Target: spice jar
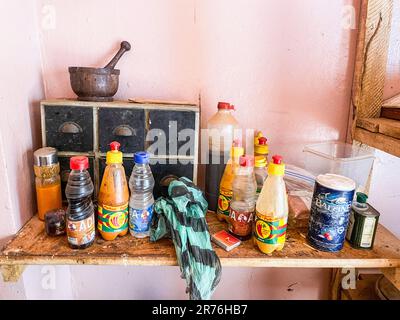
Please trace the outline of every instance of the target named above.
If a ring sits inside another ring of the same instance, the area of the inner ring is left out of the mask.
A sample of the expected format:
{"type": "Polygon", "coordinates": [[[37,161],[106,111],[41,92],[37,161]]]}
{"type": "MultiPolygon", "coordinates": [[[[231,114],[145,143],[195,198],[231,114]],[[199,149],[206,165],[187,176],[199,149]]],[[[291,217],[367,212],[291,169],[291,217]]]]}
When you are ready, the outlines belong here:
{"type": "Polygon", "coordinates": [[[57,155],[57,150],[54,148],[46,147],[36,150],[34,153],[34,166],[37,201],[39,219],[44,220],[45,213],[48,211],[61,208],[62,206],[61,183],[59,172],[60,172],[60,168],[57,155]]]}

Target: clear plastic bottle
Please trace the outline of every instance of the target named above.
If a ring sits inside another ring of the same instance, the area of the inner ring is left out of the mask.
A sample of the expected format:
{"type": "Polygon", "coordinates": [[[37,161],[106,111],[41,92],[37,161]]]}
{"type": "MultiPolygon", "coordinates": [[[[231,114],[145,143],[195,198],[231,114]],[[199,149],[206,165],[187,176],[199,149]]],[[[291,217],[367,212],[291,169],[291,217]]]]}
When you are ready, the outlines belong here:
{"type": "Polygon", "coordinates": [[[134,159],[135,165],[129,180],[129,186],[131,191],[131,195],[129,203],[129,230],[132,236],[139,238],[149,237],[149,230],[153,214],[154,196],[153,198],[154,179],[149,164],[149,154],[146,152],[138,152],[134,154],[134,159]]]}
{"type": "Polygon", "coordinates": [[[241,141],[239,139],[235,139],[232,145],[231,152],[231,157],[226,165],[220,184],[217,213],[217,218],[221,221],[229,221],[230,204],[232,197],[233,192],[232,185],[233,185],[234,173],[236,169],[239,164],[239,159],[244,153],[244,149],[241,145],[241,141]]]}
{"type": "Polygon", "coordinates": [[[255,199],[257,186],[254,171],[254,156],[241,156],[239,162],[240,166],[236,170],[233,182],[233,197],[231,202],[228,231],[241,240],[247,240],[251,238],[255,209],[255,199]]]}
{"type": "Polygon", "coordinates": [[[93,184],[90,175],[87,170],[89,166],[88,158],[83,156],[79,156],[70,158],[70,167],[71,171],[69,175],[68,182],[65,191],[66,197],[68,201],[68,206],[66,215],[67,235],[69,245],[74,249],[83,249],[92,245],[95,239],[95,220],[93,203],[91,198],[94,190],[93,184]]]}
{"type": "Polygon", "coordinates": [[[272,157],[273,161],[268,167],[268,175],[257,201],[256,208],[255,226],[254,235],[254,240],[259,249],[266,254],[270,254],[275,250],[279,251],[283,249],[285,243],[288,213],[288,202],[285,184],[283,177],[286,169],[281,156],[276,155],[272,157]]]}
{"type": "Polygon", "coordinates": [[[257,200],[260,193],[266,179],[268,175],[266,165],[267,167],[267,162],[264,156],[256,156],[255,159],[255,169],[254,169],[257,185],[257,200]]]}
{"type": "Polygon", "coordinates": [[[234,110],[234,106],[229,103],[223,102],[218,102],[218,112],[209,119],[207,127],[209,136],[209,156],[208,163],[206,166],[206,184],[205,188],[208,205],[209,210],[216,212],[218,200],[220,183],[225,167],[226,162],[229,160],[230,154],[230,149],[232,145],[234,137],[234,130],[240,127],[237,120],[233,117],[232,112],[234,110]]]}

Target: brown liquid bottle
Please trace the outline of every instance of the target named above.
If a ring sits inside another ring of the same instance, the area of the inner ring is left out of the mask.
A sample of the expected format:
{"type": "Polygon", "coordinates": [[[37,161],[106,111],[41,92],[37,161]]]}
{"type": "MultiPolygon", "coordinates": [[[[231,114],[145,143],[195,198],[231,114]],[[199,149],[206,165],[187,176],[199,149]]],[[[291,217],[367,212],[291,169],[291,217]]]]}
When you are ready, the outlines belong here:
{"type": "Polygon", "coordinates": [[[127,234],[128,230],[128,213],[129,191],[125,173],[122,163],[122,152],[119,151],[120,144],[117,142],[110,143],[111,151],[107,152],[106,160],[107,166],[106,166],[98,196],[98,223],[97,227],[104,240],[113,240],[118,236],[123,236],[127,234]]]}

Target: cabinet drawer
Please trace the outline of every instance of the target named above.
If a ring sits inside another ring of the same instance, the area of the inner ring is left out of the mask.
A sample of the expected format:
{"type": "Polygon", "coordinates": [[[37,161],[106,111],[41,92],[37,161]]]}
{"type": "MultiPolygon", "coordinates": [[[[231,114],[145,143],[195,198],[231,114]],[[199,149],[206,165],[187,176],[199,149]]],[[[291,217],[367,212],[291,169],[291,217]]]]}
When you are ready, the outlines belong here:
{"type": "MultiPolygon", "coordinates": [[[[61,179],[62,195],[63,199],[66,200],[65,192],[65,188],[67,184],[70,171],[70,157],[59,156],[58,159],[59,159],[60,167],[60,175],[61,179]]],[[[94,185],[95,187],[94,172],[94,161],[93,157],[88,157],[89,161],[89,168],[88,170],[94,185]]]]}
{"type": "Polygon", "coordinates": [[[56,106],[44,106],[44,112],[46,131],[46,145],[49,146],[54,147],[59,151],[86,152],[93,151],[93,112],[92,108],[80,107],[56,106]]]}
{"type": "MultiPolygon", "coordinates": [[[[195,116],[195,112],[187,111],[176,111],[154,110],[149,110],[149,129],[161,129],[160,133],[164,132],[166,136],[166,152],[157,151],[155,155],[165,155],[164,152],[168,155],[181,155],[194,156],[194,152],[195,116]],[[185,147],[185,152],[179,153],[180,147],[187,143],[191,140],[190,149],[185,147]],[[177,150],[175,150],[169,145],[173,143],[177,144],[177,150]],[[191,130],[181,131],[185,129],[189,129],[191,130]],[[191,150],[193,154],[189,154],[191,150]]],[[[149,152],[153,153],[154,151],[150,146],[149,152]]],[[[148,142],[149,146],[154,142],[148,142]]]]}
{"type": "Polygon", "coordinates": [[[155,181],[154,193],[154,197],[157,198],[162,195],[162,190],[159,183],[160,183],[161,179],[168,175],[174,175],[178,177],[178,178],[184,176],[192,180],[193,180],[193,172],[194,166],[192,161],[186,164],[181,164],[178,159],[177,164],[168,162],[165,164],[159,163],[150,165],[155,181]]]}
{"type": "Polygon", "coordinates": [[[121,145],[121,151],[124,153],[132,153],[144,150],[144,129],[145,125],[144,116],[144,110],[115,108],[100,108],[98,114],[99,142],[100,153],[109,151],[109,144],[113,141],[118,141],[121,145]]]}

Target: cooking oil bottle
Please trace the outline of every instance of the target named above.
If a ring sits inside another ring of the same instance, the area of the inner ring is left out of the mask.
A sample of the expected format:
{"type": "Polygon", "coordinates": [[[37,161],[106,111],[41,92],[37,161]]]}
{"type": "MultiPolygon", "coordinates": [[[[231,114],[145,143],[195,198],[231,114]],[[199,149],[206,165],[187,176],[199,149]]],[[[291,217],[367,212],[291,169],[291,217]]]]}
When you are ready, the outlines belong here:
{"type": "Polygon", "coordinates": [[[254,235],[254,240],[259,249],[266,254],[270,254],[275,250],[280,251],[284,246],[286,237],[286,233],[288,213],[288,202],[285,184],[283,179],[285,167],[281,156],[276,155],[272,157],[273,161],[268,167],[268,176],[264,184],[256,204],[256,213],[254,235]]]}
{"type": "Polygon", "coordinates": [[[241,141],[237,139],[232,143],[231,153],[231,157],[225,167],[224,173],[221,180],[220,184],[220,188],[218,200],[217,215],[218,220],[223,221],[229,221],[230,204],[232,197],[233,191],[232,187],[234,178],[234,172],[236,168],[239,164],[239,159],[244,153],[244,149],[241,145],[241,141]]]}

